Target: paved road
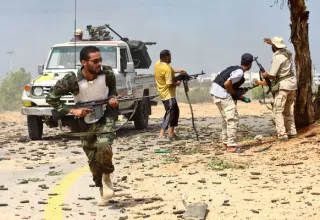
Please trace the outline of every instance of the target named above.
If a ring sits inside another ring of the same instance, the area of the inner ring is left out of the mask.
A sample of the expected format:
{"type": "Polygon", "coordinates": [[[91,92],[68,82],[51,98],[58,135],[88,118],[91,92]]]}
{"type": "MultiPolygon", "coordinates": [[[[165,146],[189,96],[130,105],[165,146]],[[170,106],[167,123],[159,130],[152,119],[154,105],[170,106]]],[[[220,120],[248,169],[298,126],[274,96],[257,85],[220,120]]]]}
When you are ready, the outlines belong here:
{"type": "MultiPolygon", "coordinates": [[[[96,204],[99,198],[99,192],[98,188],[94,187],[90,171],[87,166],[87,160],[80,146],[80,141],[76,139],[68,139],[56,135],[58,131],[50,129],[45,130],[48,135],[41,141],[31,141],[26,138],[27,134],[23,124],[11,122],[0,124],[4,128],[0,143],[0,189],[1,219],[44,219],[48,220],[73,219],[102,219],[103,217],[107,219],[119,219],[121,208],[113,209],[111,205],[107,207],[98,207],[96,204]]],[[[121,165],[117,165],[117,169],[121,169],[121,165]]]]}

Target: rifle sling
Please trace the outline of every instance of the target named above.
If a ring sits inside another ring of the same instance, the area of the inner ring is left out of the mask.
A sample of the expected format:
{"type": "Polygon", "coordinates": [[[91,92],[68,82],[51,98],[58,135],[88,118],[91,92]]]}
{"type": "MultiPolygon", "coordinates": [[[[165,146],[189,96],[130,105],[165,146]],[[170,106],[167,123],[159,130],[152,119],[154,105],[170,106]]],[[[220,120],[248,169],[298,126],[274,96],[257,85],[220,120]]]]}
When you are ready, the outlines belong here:
{"type": "Polygon", "coordinates": [[[290,74],[282,77],[280,77],[274,81],[276,81],[275,85],[277,83],[279,83],[284,80],[288,78],[295,76],[294,75],[291,71],[290,74]]]}
{"type": "Polygon", "coordinates": [[[194,115],[192,107],[191,102],[188,95],[189,88],[188,87],[188,82],[187,80],[183,80],[184,90],[186,97],[188,101],[189,107],[191,112],[192,120],[192,124],[194,132],[195,132],[197,141],[199,141],[199,136],[195,126],[194,119],[194,115]]]}

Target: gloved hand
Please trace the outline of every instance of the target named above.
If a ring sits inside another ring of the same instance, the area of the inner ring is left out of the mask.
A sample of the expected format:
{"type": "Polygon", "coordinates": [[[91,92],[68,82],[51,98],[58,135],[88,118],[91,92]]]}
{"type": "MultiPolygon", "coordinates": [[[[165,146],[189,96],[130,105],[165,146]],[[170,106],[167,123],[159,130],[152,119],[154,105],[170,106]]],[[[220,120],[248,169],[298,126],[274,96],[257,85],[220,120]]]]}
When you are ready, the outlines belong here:
{"type": "Polygon", "coordinates": [[[245,93],[248,92],[249,89],[247,88],[243,88],[243,94],[247,94],[245,93]]]}
{"type": "Polygon", "coordinates": [[[251,102],[250,98],[244,97],[245,96],[240,96],[240,100],[246,103],[250,103],[251,102]]]}
{"type": "Polygon", "coordinates": [[[248,90],[244,88],[240,88],[235,91],[236,92],[235,96],[238,97],[239,97],[240,100],[240,96],[241,96],[245,94],[248,90]]]}

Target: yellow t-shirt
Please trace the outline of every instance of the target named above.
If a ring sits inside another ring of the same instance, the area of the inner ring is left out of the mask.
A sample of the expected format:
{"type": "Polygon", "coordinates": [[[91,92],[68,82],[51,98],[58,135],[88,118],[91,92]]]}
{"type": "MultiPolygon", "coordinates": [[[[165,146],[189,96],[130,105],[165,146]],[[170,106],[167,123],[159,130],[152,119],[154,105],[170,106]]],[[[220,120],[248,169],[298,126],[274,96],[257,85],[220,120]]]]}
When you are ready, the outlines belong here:
{"type": "Polygon", "coordinates": [[[170,65],[159,60],[160,61],[157,61],[154,67],[154,70],[155,80],[157,84],[158,93],[161,99],[162,100],[166,100],[171,98],[175,98],[176,92],[176,87],[168,87],[167,84],[173,84],[175,75],[174,76],[174,71],[170,65]]]}

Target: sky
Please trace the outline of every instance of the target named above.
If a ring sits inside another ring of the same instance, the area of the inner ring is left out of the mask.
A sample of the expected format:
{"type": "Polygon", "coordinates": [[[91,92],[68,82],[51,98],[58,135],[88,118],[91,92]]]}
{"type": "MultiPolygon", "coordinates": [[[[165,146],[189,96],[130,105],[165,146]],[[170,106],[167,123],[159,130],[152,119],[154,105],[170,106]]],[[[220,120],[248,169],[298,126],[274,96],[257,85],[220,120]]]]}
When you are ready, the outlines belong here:
{"type": "MultiPolygon", "coordinates": [[[[153,41],[158,43],[154,46],[149,46],[148,50],[153,62],[149,69],[142,72],[147,73],[153,73],[153,66],[159,58],[159,54],[162,49],[170,49],[172,54],[172,67],[186,69],[189,74],[198,73],[202,70],[208,74],[221,71],[231,65],[239,64],[241,55],[247,52],[259,57],[260,62],[266,69],[270,68],[272,53],[270,46],[263,43],[263,38],[277,36],[283,37],[288,48],[293,51],[293,45],[289,42],[290,34],[290,14],[286,5],[282,10],[279,5],[272,6],[275,0],[153,0],[96,0],[92,1],[82,0],[77,0],[77,28],[85,29],[90,24],[94,26],[108,24],[124,37],[134,40],[153,41]]],[[[73,37],[74,25],[74,0],[0,0],[0,25],[1,29],[0,42],[0,80],[10,71],[10,58],[12,63],[12,70],[16,71],[23,66],[33,77],[37,76],[37,66],[44,63],[47,58],[51,45],[68,41],[73,37]],[[16,53],[10,55],[6,53],[11,50],[16,53]]],[[[309,28],[310,47],[313,64],[320,67],[320,42],[315,39],[320,39],[320,29],[315,26],[320,20],[320,14],[316,13],[316,8],[320,9],[320,1],[314,1],[308,0],[306,5],[310,11],[309,28]]],[[[258,70],[257,66],[253,65],[252,71],[258,70]]],[[[86,32],[83,37],[88,37],[86,32]]]]}

